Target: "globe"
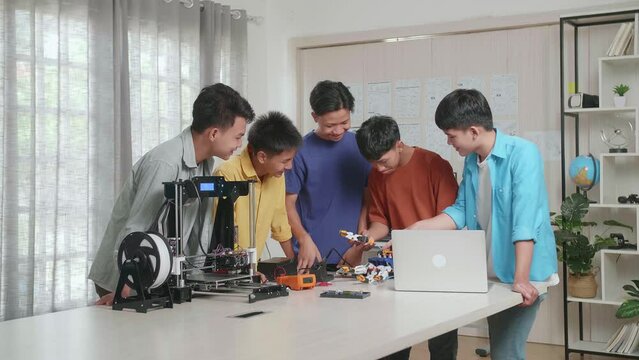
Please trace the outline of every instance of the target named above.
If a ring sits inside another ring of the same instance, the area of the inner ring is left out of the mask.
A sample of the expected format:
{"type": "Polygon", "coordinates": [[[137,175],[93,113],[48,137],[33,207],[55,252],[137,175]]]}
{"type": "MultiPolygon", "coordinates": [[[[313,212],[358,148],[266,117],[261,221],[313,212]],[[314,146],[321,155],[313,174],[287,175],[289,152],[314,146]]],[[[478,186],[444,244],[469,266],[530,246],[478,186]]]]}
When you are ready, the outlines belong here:
{"type": "Polygon", "coordinates": [[[582,190],[590,190],[595,185],[599,183],[600,177],[600,164],[599,160],[594,158],[591,154],[576,157],[570,164],[569,171],[569,175],[572,181],[582,190]]]}

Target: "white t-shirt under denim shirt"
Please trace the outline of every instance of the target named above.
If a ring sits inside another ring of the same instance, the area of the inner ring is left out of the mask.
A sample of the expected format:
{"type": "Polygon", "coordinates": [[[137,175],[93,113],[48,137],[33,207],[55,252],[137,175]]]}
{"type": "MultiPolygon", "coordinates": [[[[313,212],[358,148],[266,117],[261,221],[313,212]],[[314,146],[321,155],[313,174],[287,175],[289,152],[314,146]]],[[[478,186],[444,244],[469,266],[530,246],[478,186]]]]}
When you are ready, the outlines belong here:
{"type": "MultiPolygon", "coordinates": [[[[499,281],[494,270],[492,255],[492,185],[490,175],[490,170],[488,164],[489,155],[482,161],[479,160],[479,156],[477,156],[478,174],[478,190],[476,204],[477,221],[480,226],[485,232],[486,245],[487,267],[488,279],[495,281],[499,281]]],[[[557,273],[553,273],[545,282],[550,286],[556,286],[559,282],[559,277],[557,273]]]]}

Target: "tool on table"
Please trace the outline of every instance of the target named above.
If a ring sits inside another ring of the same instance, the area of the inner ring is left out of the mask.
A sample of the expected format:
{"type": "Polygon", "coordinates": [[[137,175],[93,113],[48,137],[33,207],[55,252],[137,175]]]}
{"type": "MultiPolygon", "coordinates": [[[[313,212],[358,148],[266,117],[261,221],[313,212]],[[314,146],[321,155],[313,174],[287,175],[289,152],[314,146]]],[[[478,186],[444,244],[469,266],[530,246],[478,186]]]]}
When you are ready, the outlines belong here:
{"type": "Polygon", "coordinates": [[[279,276],[275,279],[278,284],[286,286],[293,290],[298,290],[309,289],[315,287],[316,283],[316,278],[314,274],[298,274],[296,275],[287,275],[279,276]]]}
{"type": "Polygon", "coordinates": [[[363,299],[370,296],[370,292],[360,291],[335,290],[330,290],[320,294],[320,297],[331,298],[336,298],[357,299],[363,299]]]}

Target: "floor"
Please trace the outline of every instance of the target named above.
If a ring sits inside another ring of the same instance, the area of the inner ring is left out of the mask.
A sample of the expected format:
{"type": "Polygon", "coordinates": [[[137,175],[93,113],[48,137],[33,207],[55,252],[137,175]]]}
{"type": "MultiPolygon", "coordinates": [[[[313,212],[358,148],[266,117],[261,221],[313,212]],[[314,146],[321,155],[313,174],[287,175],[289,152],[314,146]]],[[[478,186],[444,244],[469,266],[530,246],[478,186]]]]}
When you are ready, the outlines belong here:
{"type": "MultiPolygon", "coordinates": [[[[477,359],[486,360],[491,358],[487,357],[482,358],[475,354],[475,348],[488,348],[488,339],[484,338],[463,336],[459,336],[459,347],[457,360],[472,360],[477,359]]],[[[534,360],[538,359],[549,360],[564,360],[564,348],[561,346],[533,343],[529,343],[527,349],[527,359],[534,360]]],[[[429,360],[427,343],[425,342],[414,346],[411,352],[411,360],[429,360]]],[[[620,358],[586,355],[582,357],[578,354],[571,354],[570,360],[611,360],[620,358]]]]}

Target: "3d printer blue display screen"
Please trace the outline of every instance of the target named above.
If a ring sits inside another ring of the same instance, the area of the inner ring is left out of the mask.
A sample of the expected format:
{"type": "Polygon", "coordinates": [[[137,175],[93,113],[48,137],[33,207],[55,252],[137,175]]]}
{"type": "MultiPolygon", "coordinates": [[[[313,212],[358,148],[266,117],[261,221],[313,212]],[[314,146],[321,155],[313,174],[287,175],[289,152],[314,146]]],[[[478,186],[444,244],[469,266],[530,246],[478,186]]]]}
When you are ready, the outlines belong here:
{"type": "Polygon", "coordinates": [[[200,191],[214,191],[215,189],[215,183],[200,183],[200,191]]]}

